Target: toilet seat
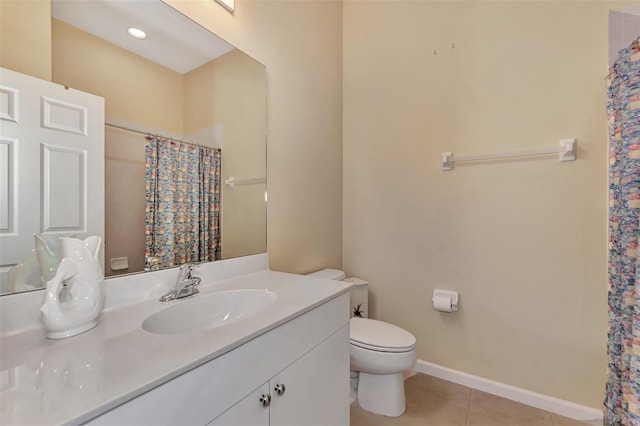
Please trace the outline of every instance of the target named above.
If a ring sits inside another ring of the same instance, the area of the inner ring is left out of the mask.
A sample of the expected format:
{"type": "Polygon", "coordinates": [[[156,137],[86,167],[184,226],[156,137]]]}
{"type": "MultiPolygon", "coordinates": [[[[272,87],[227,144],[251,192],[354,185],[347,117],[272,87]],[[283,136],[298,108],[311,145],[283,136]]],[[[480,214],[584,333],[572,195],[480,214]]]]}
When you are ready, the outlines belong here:
{"type": "Polygon", "coordinates": [[[416,339],[412,334],[405,330],[392,324],[377,320],[353,317],[350,321],[350,344],[357,347],[378,352],[397,353],[409,352],[415,350],[416,339]]]}
{"type": "Polygon", "coordinates": [[[372,345],[363,344],[363,343],[350,340],[350,345],[364,349],[377,352],[398,353],[410,352],[415,349],[415,346],[404,348],[390,348],[372,345]]]}

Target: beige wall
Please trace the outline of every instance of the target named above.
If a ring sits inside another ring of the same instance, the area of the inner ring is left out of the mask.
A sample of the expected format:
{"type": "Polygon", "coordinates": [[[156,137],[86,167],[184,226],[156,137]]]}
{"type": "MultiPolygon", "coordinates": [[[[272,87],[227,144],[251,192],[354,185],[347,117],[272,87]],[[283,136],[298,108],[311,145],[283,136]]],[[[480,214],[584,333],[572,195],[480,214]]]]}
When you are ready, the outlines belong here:
{"type": "Polygon", "coordinates": [[[104,97],[106,114],[108,118],[124,119],[137,124],[155,127],[174,132],[183,132],[183,80],[182,75],[136,55],[56,19],[51,19],[53,36],[53,81],[104,97]],[[79,56],[78,52],[88,52],[79,56]]]}
{"type": "Polygon", "coordinates": [[[199,2],[179,0],[171,0],[167,2],[267,66],[268,117],[267,121],[268,137],[268,248],[272,269],[294,272],[307,272],[327,266],[341,267],[342,251],[342,3],[337,1],[236,1],[236,12],[232,15],[214,2],[199,2]]]}
{"type": "MultiPolygon", "coordinates": [[[[265,145],[266,113],[266,97],[266,76],[264,66],[238,50],[234,50],[190,72],[185,75],[185,133],[220,125],[222,136],[223,159],[222,164],[222,181],[232,176],[237,179],[266,177],[266,149],[265,145]]],[[[222,256],[227,258],[264,252],[266,239],[266,213],[263,184],[239,186],[232,189],[222,185],[223,210],[222,215],[222,256]]]]}
{"type": "Polygon", "coordinates": [[[51,81],[51,39],[50,0],[26,1],[0,0],[0,66],[45,80],[51,81]],[[25,52],[29,52],[28,56],[25,52]]]}
{"type": "MultiPolygon", "coordinates": [[[[216,90],[215,79],[211,77],[216,70],[216,60],[213,60],[183,75],[183,105],[184,133],[191,133],[206,128],[212,128],[216,123],[214,117],[214,103],[213,98],[216,94],[216,90]]],[[[215,141],[215,146],[219,146],[220,141],[215,141]]]]}
{"type": "MultiPolygon", "coordinates": [[[[136,55],[56,19],[52,19],[53,81],[104,97],[107,120],[134,124],[138,127],[165,130],[181,134],[183,130],[183,75],[136,55]]],[[[105,135],[105,260],[105,275],[140,271],[144,268],[145,196],[144,139],[139,134],[107,127],[105,135]],[[121,271],[110,271],[110,258],[128,257],[129,268],[121,271]]]]}
{"type": "Polygon", "coordinates": [[[372,315],[409,329],[417,338],[419,359],[593,407],[601,407],[605,384],[607,319],[606,232],[606,127],[607,15],[610,7],[631,5],[609,2],[347,2],[344,6],[344,264],[347,274],[360,276],[371,282],[372,315]],[[440,153],[448,150],[460,155],[556,146],[559,139],[576,137],[579,143],[578,162],[560,163],[553,157],[457,164],[451,172],[440,171],[440,153]],[[430,306],[434,287],[460,291],[461,311],[454,314],[437,313],[430,306]]]}
{"type": "Polygon", "coordinates": [[[135,272],[143,270],[145,265],[145,242],[146,198],[145,139],[139,134],[105,125],[105,276],[116,274],[135,272]],[[110,258],[127,257],[129,268],[124,270],[111,271],[110,258]]]}

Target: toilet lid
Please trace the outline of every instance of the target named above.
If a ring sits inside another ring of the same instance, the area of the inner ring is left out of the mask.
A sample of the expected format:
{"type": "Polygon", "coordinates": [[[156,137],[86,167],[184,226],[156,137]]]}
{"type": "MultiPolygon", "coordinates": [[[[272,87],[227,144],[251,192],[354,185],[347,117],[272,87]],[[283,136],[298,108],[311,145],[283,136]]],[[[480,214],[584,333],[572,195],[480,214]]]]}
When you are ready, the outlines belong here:
{"type": "Polygon", "coordinates": [[[350,321],[350,339],[351,343],[362,348],[386,352],[406,352],[411,350],[415,347],[416,339],[411,333],[397,326],[381,321],[354,317],[350,321]]]}

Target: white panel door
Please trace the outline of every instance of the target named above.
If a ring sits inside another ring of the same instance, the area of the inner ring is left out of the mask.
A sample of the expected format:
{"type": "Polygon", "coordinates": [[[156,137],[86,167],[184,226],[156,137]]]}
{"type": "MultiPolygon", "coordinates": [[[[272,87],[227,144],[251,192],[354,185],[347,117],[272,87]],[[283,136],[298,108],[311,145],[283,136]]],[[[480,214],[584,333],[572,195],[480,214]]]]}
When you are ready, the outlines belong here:
{"type": "Polygon", "coordinates": [[[82,237],[89,235],[104,235],[104,99],[96,96],[6,69],[0,67],[0,292],[36,288],[41,286],[34,250],[34,232],[54,237],[72,234],[82,237]],[[36,269],[36,274],[23,271],[15,282],[9,282],[9,271],[22,263],[26,269],[36,269]]]}

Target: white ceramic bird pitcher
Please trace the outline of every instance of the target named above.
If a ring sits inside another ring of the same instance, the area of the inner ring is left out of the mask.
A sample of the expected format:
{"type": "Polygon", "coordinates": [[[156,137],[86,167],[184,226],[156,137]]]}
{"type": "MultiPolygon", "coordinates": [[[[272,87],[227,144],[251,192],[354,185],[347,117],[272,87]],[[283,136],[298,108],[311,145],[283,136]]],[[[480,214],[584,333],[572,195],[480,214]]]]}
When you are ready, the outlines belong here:
{"type": "Polygon", "coordinates": [[[91,329],[97,325],[97,319],[101,312],[104,305],[104,275],[98,256],[101,246],[101,238],[97,236],[91,236],[83,240],[72,238],[61,238],[61,255],[62,259],[54,277],[47,282],[47,289],[44,301],[41,309],[48,338],[59,339],[74,336],[91,329]]]}

